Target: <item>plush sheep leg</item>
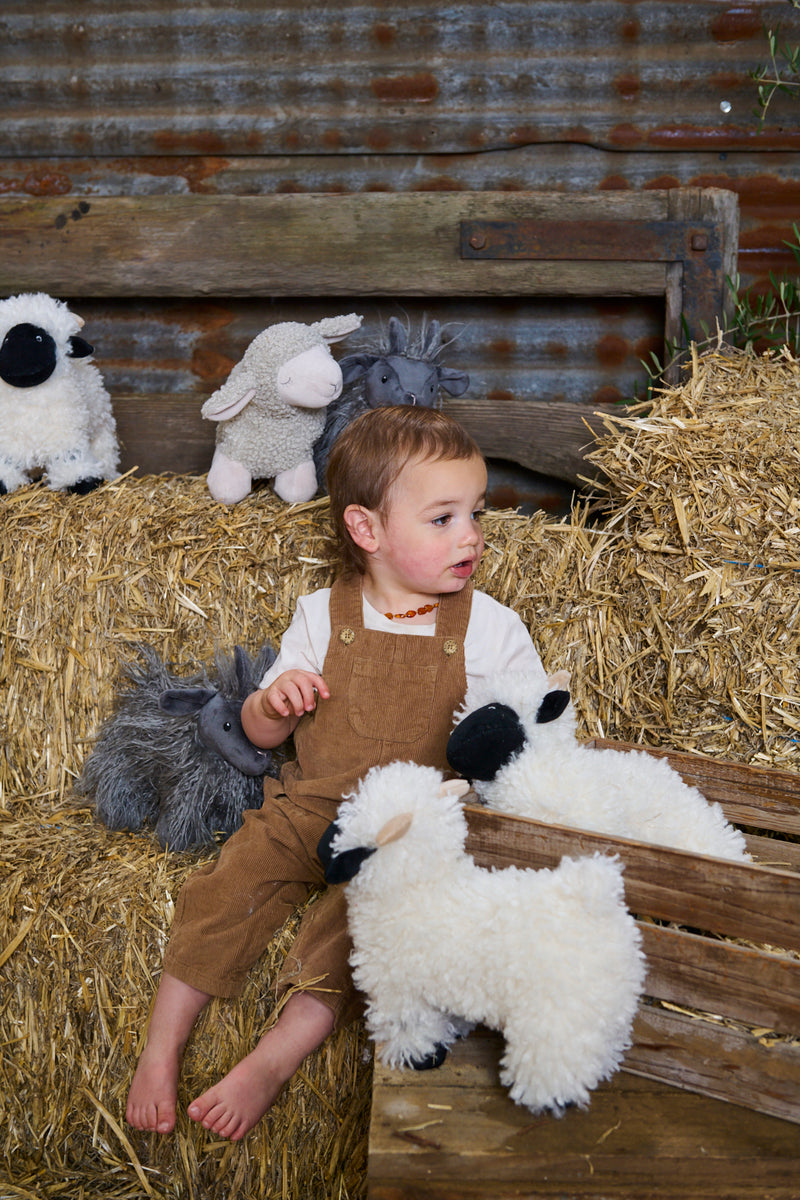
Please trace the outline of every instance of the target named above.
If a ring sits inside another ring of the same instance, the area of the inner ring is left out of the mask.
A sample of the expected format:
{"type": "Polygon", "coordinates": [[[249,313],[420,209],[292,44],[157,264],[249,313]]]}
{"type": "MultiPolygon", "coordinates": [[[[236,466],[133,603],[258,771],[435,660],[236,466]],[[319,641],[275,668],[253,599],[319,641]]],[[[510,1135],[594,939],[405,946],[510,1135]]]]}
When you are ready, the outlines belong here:
{"type": "Polygon", "coordinates": [[[22,469],[8,457],[0,457],[0,494],[9,494],[29,482],[28,477],[22,469]]]}
{"type": "Polygon", "coordinates": [[[78,492],[84,493],[103,483],[104,475],[102,466],[86,448],[82,448],[57,454],[44,465],[48,487],[53,490],[69,489],[78,492]]]}
{"type": "Polygon", "coordinates": [[[225,504],[236,504],[249,494],[252,484],[252,475],[246,468],[217,449],[214,454],[208,474],[208,488],[213,498],[225,504]]]}
{"type": "Polygon", "coordinates": [[[382,996],[376,994],[367,1009],[367,1023],[370,1034],[378,1047],[378,1054],[383,1063],[391,1067],[412,1067],[420,1071],[442,1064],[448,1048],[469,1027],[441,1010],[427,1005],[421,997],[407,994],[390,996],[388,993],[382,996]],[[413,1020],[404,1019],[400,1013],[413,1011],[413,1020]]]}
{"type": "Polygon", "coordinates": [[[282,499],[288,503],[300,503],[311,499],[317,491],[317,479],[313,460],[310,459],[301,463],[295,468],[281,472],[274,478],[273,485],[275,493],[282,499]]]}
{"type": "Polygon", "coordinates": [[[231,1140],[239,1140],[259,1122],[277,1098],[281,1090],[309,1054],[318,1047],[334,1029],[334,1011],[310,993],[300,991],[293,994],[286,1003],[275,1025],[266,1032],[252,1052],[240,1062],[221,1080],[192,1103],[187,1110],[190,1117],[208,1130],[231,1140]]]}
{"type": "Polygon", "coordinates": [[[138,1063],[128,1096],[126,1119],[134,1128],[162,1133],[169,1133],[175,1126],[178,1075],[184,1048],[197,1018],[211,997],[165,972],[160,981],[151,1017],[144,1049],[138,1063]]]}

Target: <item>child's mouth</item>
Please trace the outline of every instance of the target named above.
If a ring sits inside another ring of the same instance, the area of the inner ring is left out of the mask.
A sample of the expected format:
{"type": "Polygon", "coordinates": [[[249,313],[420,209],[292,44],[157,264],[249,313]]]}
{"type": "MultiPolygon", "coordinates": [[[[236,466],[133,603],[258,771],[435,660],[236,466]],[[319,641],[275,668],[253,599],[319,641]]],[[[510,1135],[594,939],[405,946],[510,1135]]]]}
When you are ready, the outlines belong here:
{"type": "Polygon", "coordinates": [[[459,577],[468,577],[472,574],[474,567],[474,559],[466,559],[456,564],[451,568],[454,574],[459,577]]]}

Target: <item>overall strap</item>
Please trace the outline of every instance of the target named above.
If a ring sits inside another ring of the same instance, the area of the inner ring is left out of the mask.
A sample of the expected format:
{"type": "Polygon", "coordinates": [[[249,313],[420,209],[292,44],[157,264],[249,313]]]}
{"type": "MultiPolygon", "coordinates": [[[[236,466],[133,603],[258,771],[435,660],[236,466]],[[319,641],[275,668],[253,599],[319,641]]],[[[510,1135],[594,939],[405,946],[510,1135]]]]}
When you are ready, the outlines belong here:
{"type": "Polygon", "coordinates": [[[460,592],[444,594],[441,599],[436,622],[436,637],[457,638],[462,644],[465,640],[471,611],[473,592],[473,583],[469,580],[460,592]]]}
{"type": "Polygon", "coordinates": [[[349,573],[337,579],[332,586],[329,603],[329,607],[332,630],[342,625],[358,629],[363,629],[363,615],[361,577],[354,573],[349,573]]]}

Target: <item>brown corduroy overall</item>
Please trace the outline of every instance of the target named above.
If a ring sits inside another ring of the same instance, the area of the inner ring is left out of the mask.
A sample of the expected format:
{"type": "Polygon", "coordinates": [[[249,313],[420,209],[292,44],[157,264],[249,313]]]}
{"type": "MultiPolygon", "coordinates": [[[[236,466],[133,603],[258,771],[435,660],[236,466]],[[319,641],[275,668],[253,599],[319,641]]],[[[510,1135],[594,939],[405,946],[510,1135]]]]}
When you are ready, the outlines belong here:
{"type": "MultiPolygon", "coordinates": [[[[347,577],[334,583],[330,596],[331,638],[322,673],[332,694],[299,722],[294,736],[298,760],[284,766],[281,780],[265,779],[264,807],[246,813],[242,827],[225,843],[218,859],[189,878],[181,890],[164,965],[166,972],[216,997],[240,995],[249,971],[287,917],[307,896],[309,887],[325,882],[316,850],[320,838],[335,816],[340,802],[370,767],[402,759],[447,770],[446,747],[454,713],[466,691],[464,644],[472,600],[472,586],[442,597],[434,637],[386,633],[364,629],[360,578],[347,577]]],[[[332,886],[306,910],[278,987],[305,986],[333,1009],[337,1026],[345,1024],[361,1011],[361,1002],[352,985],[348,963],[351,945],[347,931],[344,888],[332,886]]]]}

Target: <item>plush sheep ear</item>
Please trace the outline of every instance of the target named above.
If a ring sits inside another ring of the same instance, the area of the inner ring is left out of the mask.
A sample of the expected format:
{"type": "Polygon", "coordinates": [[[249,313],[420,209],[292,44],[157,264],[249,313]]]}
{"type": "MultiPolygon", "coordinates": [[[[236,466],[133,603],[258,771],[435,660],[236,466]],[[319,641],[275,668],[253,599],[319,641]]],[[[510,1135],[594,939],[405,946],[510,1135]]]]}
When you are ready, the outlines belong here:
{"type": "Polygon", "coordinates": [[[339,341],[360,328],[363,317],[354,313],[332,318],[324,318],[311,326],[329,343],[339,341]]]}
{"type": "Polygon", "coordinates": [[[536,718],[536,723],[548,723],[560,717],[567,707],[570,700],[570,692],[557,689],[548,692],[544,697],[540,705],[536,718]]]}
{"type": "Polygon", "coordinates": [[[407,833],[413,822],[413,813],[405,812],[394,816],[382,826],[375,838],[376,846],[383,846],[400,839],[407,833]]]}
{"type": "Polygon", "coordinates": [[[235,400],[220,408],[220,402],[218,398],[214,404],[214,396],[210,397],[204,404],[201,410],[201,416],[207,419],[220,422],[229,420],[239,414],[255,396],[256,392],[254,388],[250,388],[235,400]]]}
{"type": "Polygon", "coordinates": [[[377,355],[364,353],[345,356],[340,360],[339,365],[342,372],[343,384],[348,385],[360,378],[371,368],[378,359],[377,355]]]}
{"type": "Polygon", "coordinates": [[[401,321],[396,317],[392,316],[389,321],[389,337],[388,342],[390,354],[394,354],[405,355],[408,342],[407,331],[401,321]]]}
{"type": "Polygon", "coordinates": [[[460,775],[471,780],[490,781],[522,748],[526,741],[525,731],[516,712],[508,706],[500,703],[493,703],[482,707],[467,715],[456,727],[451,734],[447,746],[447,756],[450,766],[460,775]]]}
{"type": "Polygon", "coordinates": [[[250,660],[245,650],[239,645],[234,645],[234,658],[239,697],[244,700],[249,693],[253,688],[253,684],[250,660]]]}
{"type": "Polygon", "coordinates": [[[433,319],[429,324],[425,333],[421,358],[428,360],[432,360],[441,349],[441,326],[439,320],[433,319]]]}
{"type": "Polygon", "coordinates": [[[470,790],[470,785],[467,779],[458,779],[444,780],[439,790],[440,797],[453,796],[460,798],[467,794],[470,790]]]}
{"type": "Polygon", "coordinates": [[[438,378],[439,386],[451,396],[460,396],[466,391],[469,386],[469,376],[467,373],[447,368],[440,368],[438,371],[438,378]]]}
{"type": "Polygon", "coordinates": [[[159,707],[164,711],[172,715],[188,715],[198,711],[217,694],[213,689],[197,688],[168,689],[159,696],[159,707]]]}
{"type": "Polygon", "coordinates": [[[81,357],[87,357],[93,354],[94,348],[83,338],[77,335],[74,335],[69,338],[69,356],[78,358],[81,357]]]}

